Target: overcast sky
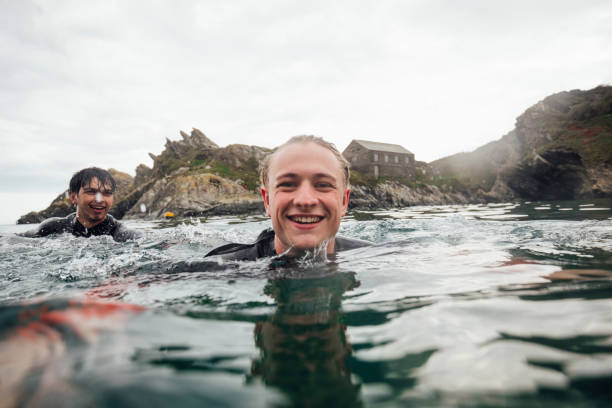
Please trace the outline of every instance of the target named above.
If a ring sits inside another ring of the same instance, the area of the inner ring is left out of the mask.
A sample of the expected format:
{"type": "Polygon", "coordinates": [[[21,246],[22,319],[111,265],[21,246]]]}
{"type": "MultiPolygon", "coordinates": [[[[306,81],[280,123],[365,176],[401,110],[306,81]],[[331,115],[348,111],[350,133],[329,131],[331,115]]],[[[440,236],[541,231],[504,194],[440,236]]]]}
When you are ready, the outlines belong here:
{"type": "Polygon", "coordinates": [[[315,134],[334,142],[342,151],[353,138],[400,144],[415,154],[417,160],[430,161],[498,139],[513,128],[515,119],[527,108],[552,93],[612,83],[612,4],[609,0],[553,1],[436,1],[432,0],[312,1],[189,1],[102,1],[0,0],[0,200],[4,203],[0,223],[12,223],[25,212],[44,209],[56,195],[65,189],[72,173],[86,166],[113,167],[132,174],[139,163],[152,164],[147,152],[161,153],[166,138],[179,139],[179,131],[197,127],[220,146],[239,143],[273,147],[296,134],[315,134]]]}

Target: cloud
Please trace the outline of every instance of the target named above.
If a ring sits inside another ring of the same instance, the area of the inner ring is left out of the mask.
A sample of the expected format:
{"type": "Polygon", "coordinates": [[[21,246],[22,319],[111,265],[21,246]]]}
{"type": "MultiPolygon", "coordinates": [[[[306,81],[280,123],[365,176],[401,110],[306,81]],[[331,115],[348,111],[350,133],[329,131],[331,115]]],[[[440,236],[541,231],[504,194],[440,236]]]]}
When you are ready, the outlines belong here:
{"type": "Polygon", "coordinates": [[[160,153],[166,137],[177,140],[179,131],[198,127],[218,144],[243,143],[272,147],[292,135],[306,133],[322,135],[343,148],[355,137],[403,144],[421,160],[431,160],[460,151],[471,150],[512,130],[515,116],[550,93],[612,82],[612,8],[607,1],[519,1],[510,3],[430,1],[266,1],[180,1],[180,6],[160,1],[48,2],[48,1],[5,2],[0,19],[0,89],[0,134],[4,143],[0,151],[2,191],[26,185],[37,192],[82,167],[94,164],[130,172],[141,162],[151,164],[147,152],[160,153]]]}

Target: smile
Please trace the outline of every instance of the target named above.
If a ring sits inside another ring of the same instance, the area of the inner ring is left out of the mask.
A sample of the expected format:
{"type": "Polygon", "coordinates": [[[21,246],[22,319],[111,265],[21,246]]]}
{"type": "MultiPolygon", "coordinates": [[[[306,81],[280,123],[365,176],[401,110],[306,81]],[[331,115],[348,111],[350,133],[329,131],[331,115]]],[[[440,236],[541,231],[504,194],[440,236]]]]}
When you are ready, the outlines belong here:
{"type": "Polygon", "coordinates": [[[105,206],[100,206],[90,205],[90,208],[92,208],[96,210],[103,210],[107,207],[105,206]]]}
{"type": "Polygon", "coordinates": [[[318,216],[289,216],[288,218],[293,221],[300,224],[312,224],[320,222],[323,218],[324,217],[318,216]]]}

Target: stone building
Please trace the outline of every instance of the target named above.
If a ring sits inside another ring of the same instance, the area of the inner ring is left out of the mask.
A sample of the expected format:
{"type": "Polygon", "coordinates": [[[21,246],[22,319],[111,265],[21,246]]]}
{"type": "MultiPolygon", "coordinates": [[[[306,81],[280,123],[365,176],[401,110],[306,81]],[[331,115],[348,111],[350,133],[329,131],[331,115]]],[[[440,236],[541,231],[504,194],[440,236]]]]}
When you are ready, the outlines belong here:
{"type": "Polygon", "coordinates": [[[399,145],[361,140],[352,140],[342,154],[351,164],[351,168],[356,170],[364,174],[369,174],[373,175],[377,178],[381,176],[410,177],[414,177],[416,168],[415,163],[414,154],[399,145]]]}

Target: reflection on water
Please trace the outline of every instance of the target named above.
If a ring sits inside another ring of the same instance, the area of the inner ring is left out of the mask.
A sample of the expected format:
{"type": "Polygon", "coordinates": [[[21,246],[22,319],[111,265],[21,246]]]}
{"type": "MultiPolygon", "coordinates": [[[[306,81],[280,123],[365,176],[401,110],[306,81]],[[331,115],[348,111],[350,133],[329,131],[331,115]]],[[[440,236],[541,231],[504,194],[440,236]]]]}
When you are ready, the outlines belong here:
{"type": "Polygon", "coordinates": [[[228,265],[188,267],[213,248],[228,242],[251,242],[269,222],[257,217],[129,222],[146,236],[140,241],[121,244],[105,237],[82,239],[66,235],[33,240],[12,235],[23,226],[0,226],[0,406],[49,406],[54,401],[71,401],[74,406],[507,406],[519,407],[607,406],[612,395],[612,200],[594,200],[583,202],[509,203],[489,205],[413,207],[400,210],[355,212],[342,223],[341,234],[374,242],[374,246],[341,253],[331,261],[309,261],[303,266],[272,267],[269,260],[228,265]]]}
{"type": "Polygon", "coordinates": [[[357,406],[359,401],[358,387],[352,383],[351,373],[346,363],[351,350],[346,334],[346,327],[340,320],[341,297],[345,291],[352,289],[358,285],[354,273],[336,273],[324,277],[295,279],[277,279],[269,281],[264,289],[265,293],[273,298],[277,305],[276,312],[267,319],[256,324],[254,334],[256,345],[260,351],[259,358],[254,361],[252,367],[252,375],[262,377],[266,385],[276,387],[288,395],[292,406],[357,406]]]}

